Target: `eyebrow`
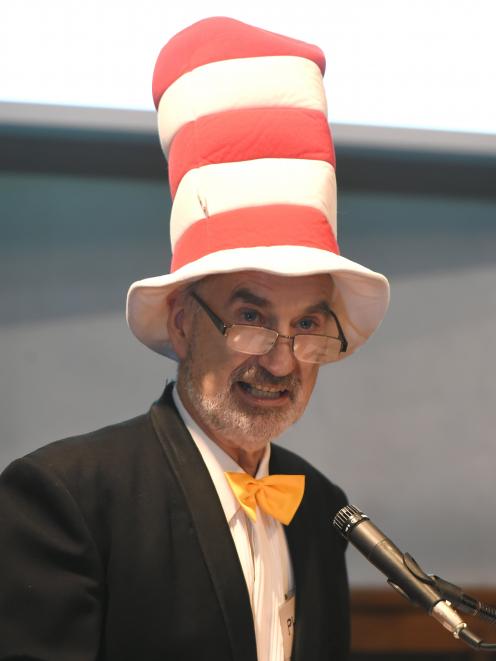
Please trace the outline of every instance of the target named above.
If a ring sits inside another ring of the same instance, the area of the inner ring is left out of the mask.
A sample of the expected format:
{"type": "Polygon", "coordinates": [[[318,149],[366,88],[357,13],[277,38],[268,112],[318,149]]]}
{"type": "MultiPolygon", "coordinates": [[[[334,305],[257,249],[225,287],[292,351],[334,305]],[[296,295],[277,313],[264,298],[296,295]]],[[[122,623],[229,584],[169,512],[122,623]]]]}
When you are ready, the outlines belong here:
{"type": "MultiPolygon", "coordinates": [[[[271,306],[270,300],[257,295],[247,288],[241,288],[232,293],[228,303],[230,304],[240,300],[245,303],[249,303],[261,308],[267,308],[271,306]]],[[[302,315],[316,313],[321,313],[328,317],[334,317],[329,303],[324,299],[317,303],[309,306],[301,313],[302,315]]]]}
{"type": "Polygon", "coordinates": [[[332,317],[334,316],[329,304],[326,300],[322,300],[316,304],[308,307],[304,312],[304,314],[318,313],[322,313],[328,317],[332,317]]]}
{"type": "Polygon", "coordinates": [[[263,308],[268,308],[270,304],[269,300],[257,295],[248,289],[246,288],[241,288],[232,293],[228,303],[233,303],[239,300],[246,303],[250,303],[258,307],[263,308]]]}

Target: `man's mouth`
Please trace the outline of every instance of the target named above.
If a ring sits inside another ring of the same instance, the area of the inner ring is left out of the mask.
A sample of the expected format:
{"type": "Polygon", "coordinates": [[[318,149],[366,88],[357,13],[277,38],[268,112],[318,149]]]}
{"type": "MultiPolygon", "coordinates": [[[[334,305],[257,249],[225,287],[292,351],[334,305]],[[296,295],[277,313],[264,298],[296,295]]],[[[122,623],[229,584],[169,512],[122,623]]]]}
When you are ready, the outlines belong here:
{"type": "Polygon", "coordinates": [[[281,398],[285,398],[289,396],[289,392],[287,389],[283,389],[273,386],[251,384],[240,380],[238,383],[243,390],[253,397],[259,399],[272,400],[276,400],[281,398]]]}

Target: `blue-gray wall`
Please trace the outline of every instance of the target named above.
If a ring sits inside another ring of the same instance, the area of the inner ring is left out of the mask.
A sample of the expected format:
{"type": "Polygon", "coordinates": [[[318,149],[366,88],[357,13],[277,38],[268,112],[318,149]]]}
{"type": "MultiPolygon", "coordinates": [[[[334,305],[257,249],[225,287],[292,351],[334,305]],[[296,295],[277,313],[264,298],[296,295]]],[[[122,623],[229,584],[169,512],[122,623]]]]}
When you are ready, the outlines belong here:
{"type": "MultiPolygon", "coordinates": [[[[460,584],[496,584],[496,527],[491,513],[496,505],[495,465],[496,461],[496,197],[444,192],[388,192],[386,181],[381,190],[344,189],[338,204],[342,253],[389,275],[392,287],[392,305],[383,326],[365,348],[342,363],[322,369],[316,393],[303,420],[287,434],[285,441],[345,488],[352,503],[361,506],[396,542],[415,556],[425,568],[460,584]]],[[[165,172],[163,178],[21,171],[0,171],[0,467],[19,455],[52,440],[98,427],[142,412],[160,393],[165,379],[174,375],[175,365],[142,347],[129,333],[123,316],[127,286],[135,279],[168,271],[168,200],[165,172]]],[[[352,551],[349,558],[352,583],[382,583],[382,577],[352,551]]]]}

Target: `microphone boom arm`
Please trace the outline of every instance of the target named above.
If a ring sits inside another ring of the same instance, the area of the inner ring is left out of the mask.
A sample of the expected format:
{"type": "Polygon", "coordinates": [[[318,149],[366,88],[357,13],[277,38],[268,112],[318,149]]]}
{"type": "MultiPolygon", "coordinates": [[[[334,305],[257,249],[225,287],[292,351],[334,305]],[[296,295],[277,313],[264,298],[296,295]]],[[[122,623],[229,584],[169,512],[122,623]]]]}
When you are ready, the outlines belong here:
{"type": "Polygon", "coordinates": [[[496,608],[483,603],[479,600],[463,592],[461,588],[435,575],[430,577],[438,590],[444,599],[448,600],[459,608],[463,612],[480,618],[490,622],[492,624],[496,624],[496,608]]]}

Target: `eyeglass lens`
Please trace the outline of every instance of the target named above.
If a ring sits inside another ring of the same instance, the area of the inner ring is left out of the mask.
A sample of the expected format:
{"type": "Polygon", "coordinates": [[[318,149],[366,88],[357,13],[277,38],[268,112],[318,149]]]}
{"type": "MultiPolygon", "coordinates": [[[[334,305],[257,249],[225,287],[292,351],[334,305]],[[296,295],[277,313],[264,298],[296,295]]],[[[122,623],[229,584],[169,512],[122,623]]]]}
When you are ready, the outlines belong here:
{"type": "Polygon", "coordinates": [[[294,352],[297,359],[304,362],[319,363],[332,362],[338,359],[341,347],[341,340],[329,337],[313,335],[296,335],[294,342],[294,352]]]}
{"type": "Polygon", "coordinates": [[[266,353],[272,348],[277,338],[277,333],[271,330],[260,327],[255,328],[250,326],[234,325],[227,330],[227,342],[230,347],[235,350],[244,353],[259,355],[266,353]]]}
{"type": "MultiPolygon", "coordinates": [[[[277,338],[277,333],[270,329],[238,325],[234,325],[227,330],[226,337],[228,346],[234,350],[253,355],[262,355],[269,352],[274,345],[277,338]]],[[[332,362],[338,359],[341,347],[341,340],[325,336],[306,334],[297,334],[294,339],[293,348],[296,358],[304,362],[319,363],[332,362]]]]}

